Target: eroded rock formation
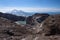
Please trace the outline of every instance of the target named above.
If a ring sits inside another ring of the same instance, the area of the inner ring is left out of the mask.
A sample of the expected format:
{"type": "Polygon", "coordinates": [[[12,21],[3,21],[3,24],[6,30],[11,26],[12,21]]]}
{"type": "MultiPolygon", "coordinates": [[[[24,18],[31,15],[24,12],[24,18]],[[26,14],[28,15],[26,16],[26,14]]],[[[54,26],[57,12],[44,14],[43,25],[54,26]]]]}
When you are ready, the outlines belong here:
{"type": "Polygon", "coordinates": [[[47,14],[43,13],[45,14],[41,13],[43,14],[37,13],[31,16],[27,17],[26,22],[26,23],[30,25],[34,25],[40,23],[46,19],[49,15],[50,14],[47,14]]]}
{"type": "Polygon", "coordinates": [[[41,30],[43,29],[41,28],[43,24],[43,21],[49,17],[51,15],[47,14],[37,14],[37,13],[33,15],[28,17],[26,23],[34,27],[31,28],[35,31],[32,33],[39,33],[40,29],[41,30]]]}

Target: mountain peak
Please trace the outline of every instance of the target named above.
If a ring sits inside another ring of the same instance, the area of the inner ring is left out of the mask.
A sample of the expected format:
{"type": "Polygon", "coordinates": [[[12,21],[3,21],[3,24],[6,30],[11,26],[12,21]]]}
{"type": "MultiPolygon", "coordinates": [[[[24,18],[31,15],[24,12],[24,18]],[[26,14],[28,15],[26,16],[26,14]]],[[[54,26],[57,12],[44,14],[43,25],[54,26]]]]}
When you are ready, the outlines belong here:
{"type": "Polygon", "coordinates": [[[34,13],[26,12],[25,12],[21,10],[13,9],[15,10],[13,10],[9,12],[7,12],[18,16],[29,16],[33,14],[34,13]]]}

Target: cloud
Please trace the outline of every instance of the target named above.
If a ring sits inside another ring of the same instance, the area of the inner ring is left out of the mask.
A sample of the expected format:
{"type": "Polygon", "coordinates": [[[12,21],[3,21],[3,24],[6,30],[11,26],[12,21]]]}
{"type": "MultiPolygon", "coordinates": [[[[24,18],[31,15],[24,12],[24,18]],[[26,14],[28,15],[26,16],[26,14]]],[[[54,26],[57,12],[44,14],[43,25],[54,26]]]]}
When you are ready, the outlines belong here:
{"type": "Polygon", "coordinates": [[[60,8],[38,8],[26,7],[3,7],[5,8],[0,8],[0,12],[6,12],[14,10],[14,9],[21,10],[28,12],[60,12],[60,8]]]}

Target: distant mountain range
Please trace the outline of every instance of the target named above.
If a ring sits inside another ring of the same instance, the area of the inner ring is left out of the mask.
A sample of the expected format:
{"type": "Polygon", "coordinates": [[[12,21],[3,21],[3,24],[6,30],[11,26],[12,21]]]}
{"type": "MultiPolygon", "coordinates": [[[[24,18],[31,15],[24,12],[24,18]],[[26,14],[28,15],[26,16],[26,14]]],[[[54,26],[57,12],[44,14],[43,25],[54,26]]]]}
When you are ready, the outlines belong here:
{"type": "Polygon", "coordinates": [[[14,10],[7,12],[8,13],[19,16],[30,16],[36,13],[43,13],[54,14],[60,14],[60,12],[25,12],[21,10],[14,9],[14,10]]]}
{"type": "Polygon", "coordinates": [[[17,10],[15,9],[9,12],[6,13],[8,13],[19,16],[30,16],[34,14],[33,12],[25,12],[21,10],[17,10]]]}

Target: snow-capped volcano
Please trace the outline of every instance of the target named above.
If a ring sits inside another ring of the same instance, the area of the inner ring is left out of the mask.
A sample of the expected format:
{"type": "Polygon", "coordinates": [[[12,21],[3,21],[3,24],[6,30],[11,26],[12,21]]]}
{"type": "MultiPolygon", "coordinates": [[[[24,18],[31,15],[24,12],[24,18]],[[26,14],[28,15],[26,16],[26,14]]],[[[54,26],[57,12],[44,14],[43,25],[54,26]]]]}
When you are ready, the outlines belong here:
{"type": "Polygon", "coordinates": [[[15,9],[13,10],[9,12],[7,12],[18,16],[29,16],[35,14],[31,12],[25,12],[21,10],[17,10],[15,9]]]}

